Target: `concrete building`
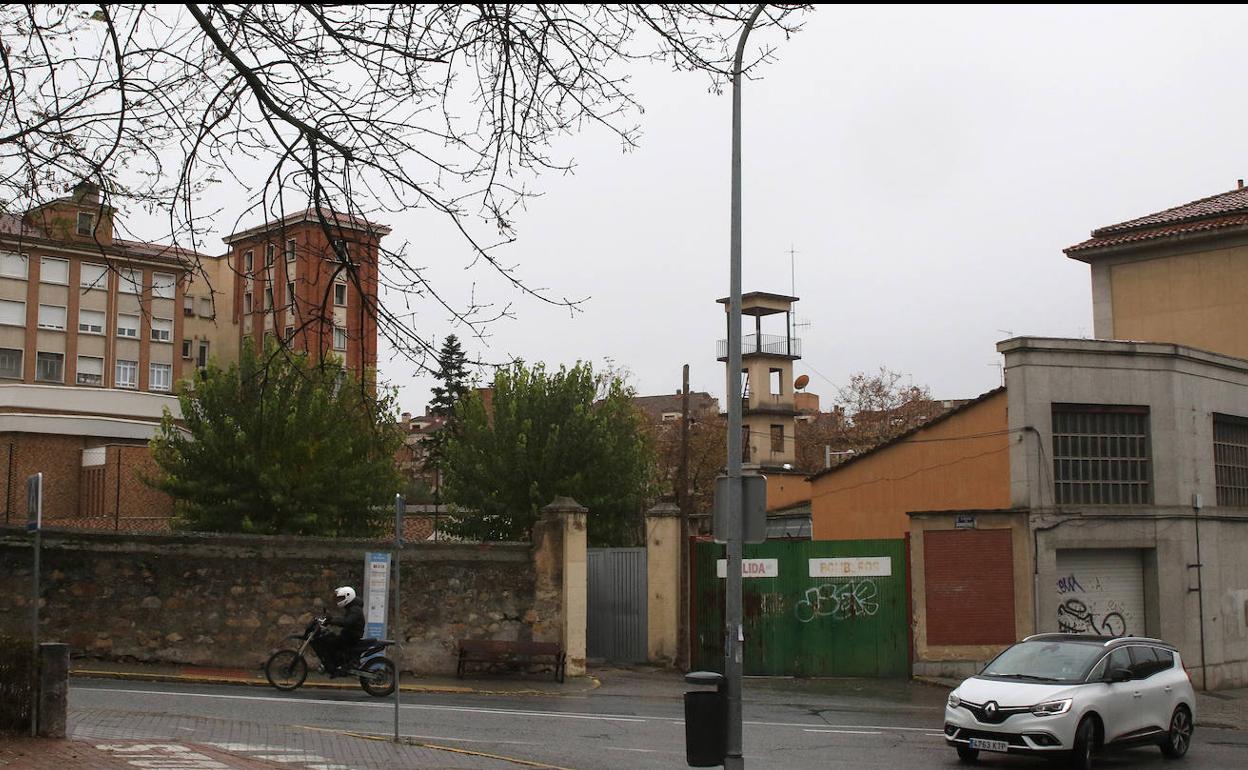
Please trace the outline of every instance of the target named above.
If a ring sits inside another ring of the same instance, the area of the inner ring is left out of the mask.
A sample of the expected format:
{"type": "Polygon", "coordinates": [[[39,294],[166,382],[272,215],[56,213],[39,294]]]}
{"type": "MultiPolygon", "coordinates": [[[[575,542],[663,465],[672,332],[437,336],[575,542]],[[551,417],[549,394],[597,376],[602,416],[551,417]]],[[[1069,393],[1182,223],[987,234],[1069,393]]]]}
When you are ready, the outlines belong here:
{"type": "Polygon", "coordinates": [[[1016,337],[997,345],[1005,360],[1005,385],[871,452],[811,478],[815,538],[909,537],[915,673],[969,674],[1008,643],[1032,632],[1057,631],[1160,636],[1178,645],[1196,684],[1209,689],[1248,685],[1248,484],[1248,239],[1248,190],[1239,189],[1093,231],[1092,238],[1065,251],[1091,265],[1096,341],[1016,337]]]}
{"type": "Polygon", "coordinates": [[[143,392],[171,392],[183,374],[184,359],[175,345],[184,337],[184,291],[190,266],[197,261],[211,263],[214,258],[171,246],[130,241],[114,237],[113,209],[101,204],[98,187],[84,183],[75,187],[72,195],[0,222],[0,381],[137,390],[143,392]]]}
{"type": "MultiPolygon", "coordinates": [[[[742,296],[741,313],[753,319],[754,333],[742,335],[742,387],[743,471],[767,475],[767,507],[769,511],[788,509],[809,500],[809,486],[804,474],[796,470],[796,418],[799,413],[795,398],[793,364],[801,358],[801,341],[792,336],[792,306],[799,298],[764,292],[750,292],[742,296]],[[783,333],[764,334],[764,318],[772,325],[783,316],[783,333]]],[[[719,361],[728,363],[728,340],[719,340],[717,355],[719,361]]],[[[717,301],[729,311],[729,298],[722,298],[717,301]]],[[[733,399],[732,388],[728,387],[725,392],[733,399]]]]}
{"type": "Polygon", "coordinates": [[[904,537],[910,528],[910,511],[962,509],[995,509],[1009,506],[1009,466],[1005,388],[994,389],[879,446],[851,457],[809,477],[814,540],[890,539],[904,537]]]}
{"type": "Polygon", "coordinates": [[[1064,250],[1068,257],[1090,264],[1094,312],[1094,331],[1096,338],[1165,341],[1248,359],[1248,191],[1240,179],[1236,189],[1092,231],[1091,238],[1064,250]]]}
{"type": "Polygon", "coordinates": [[[811,478],[815,539],[910,538],[915,673],[963,676],[975,670],[1004,646],[1032,632],[1058,631],[1159,636],[1178,645],[1195,681],[1212,689],[1248,684],[1248,496],[1248,361],[1174,344],[1021,337],[998,344],[1006,365],[1006,385],[892,442],[811,478]]]}
{"type": "Polygon", "coordinates": [[[0,216],[0,451],[6,452],[5,518],[12,519],[28,474],[44,470],[49,518],[67,524],[140,519],[167,522],[173,502],[143,485],[140,477],[154,468],[146,446],[167,407],[176,417],[178,385],[213,359],[224,367],[237,360],[243,337],[273,336],[317,358],[338,354],[359,377],[370,376],[376,365],[378,244],[389,228],[323,211],[336,238],[327,238],[317,212],[308,211],[228,236],[229,254],[214,256],[166,245],[120,239],[113,208],[103,203],[98,186],[82,182],[69,195],[16,216],[0,216]]]}

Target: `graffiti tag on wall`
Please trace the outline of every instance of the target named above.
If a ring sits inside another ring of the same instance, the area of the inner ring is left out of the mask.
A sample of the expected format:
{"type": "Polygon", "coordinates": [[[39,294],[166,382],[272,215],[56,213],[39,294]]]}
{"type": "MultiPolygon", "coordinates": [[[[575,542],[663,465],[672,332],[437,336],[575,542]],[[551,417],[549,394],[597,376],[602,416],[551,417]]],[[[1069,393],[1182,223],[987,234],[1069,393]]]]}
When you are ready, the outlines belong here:
{"type": "Polygon", "coordinates": [[[1058,578],[1056,587],[1060,600],[1057,610],[1058,627],[1060,632],[1067,633],[1100,635],[1118,637],[1126,635],[1129,626],[1136,620],[1120,599],[1107,590],[1098,576],[1077,575],[1072,573],[1058,578]]]}
{"type": "Polygon", "coordinates": [[[806,589],[803,598],[795,604],[795,614],[800,623],[809,623],[817,617],[831,617],[835,620],[847,620],[862,617],[873,617],[880,608],[878,587],[873,579],[859,579],[822,584],[806,589]]]}

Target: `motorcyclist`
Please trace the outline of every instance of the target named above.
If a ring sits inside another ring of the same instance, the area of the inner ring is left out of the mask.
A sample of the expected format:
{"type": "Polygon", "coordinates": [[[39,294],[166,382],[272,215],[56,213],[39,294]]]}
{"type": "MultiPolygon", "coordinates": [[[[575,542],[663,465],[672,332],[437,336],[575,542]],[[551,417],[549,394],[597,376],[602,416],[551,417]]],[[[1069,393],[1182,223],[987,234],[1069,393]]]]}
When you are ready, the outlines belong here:
{"type": "Polygon", "coordinates": [[[317,652],[323,663],[326,670],[332,675],[337,673],[348,664],[352,650],[363,636],[366,624],[363,608],[363,602],[358,598],[355,590],[349,586],[342,586],[334,590],[336,605],[345,611],[341,618],[328,618],[325,625],[340,627],[340,633],[325,636],[320,641],[317,652]]]}

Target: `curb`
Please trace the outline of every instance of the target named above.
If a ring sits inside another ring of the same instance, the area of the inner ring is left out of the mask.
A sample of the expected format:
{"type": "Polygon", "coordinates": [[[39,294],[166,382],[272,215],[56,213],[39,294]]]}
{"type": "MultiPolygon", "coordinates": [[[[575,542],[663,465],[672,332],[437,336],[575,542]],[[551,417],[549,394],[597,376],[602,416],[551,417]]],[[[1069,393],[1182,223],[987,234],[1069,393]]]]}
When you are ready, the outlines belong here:
{"type": "MultiPolygon", "coordinates": [[[[68,673],[75,678],[91,678],[117,680],[193,684],[222,684],[269,688],[269,683],[264,679],[221,676],[171,674],[81,669],[73,669],[68,673]]],[[[502,695],[560,697],[583,694],[598,689],[602,682],[595,677],[587,675],[588,685],[585,689],[572,692],[554,692],[532,689],[508,690],[492,690],[476,688],[470,686],[401,684],[399,690],[407,693],[502,695]]],[[[358,684],[327,682],[305,682],[300,688],[328,690],[353,690],[359,688],[358,684]]]]}

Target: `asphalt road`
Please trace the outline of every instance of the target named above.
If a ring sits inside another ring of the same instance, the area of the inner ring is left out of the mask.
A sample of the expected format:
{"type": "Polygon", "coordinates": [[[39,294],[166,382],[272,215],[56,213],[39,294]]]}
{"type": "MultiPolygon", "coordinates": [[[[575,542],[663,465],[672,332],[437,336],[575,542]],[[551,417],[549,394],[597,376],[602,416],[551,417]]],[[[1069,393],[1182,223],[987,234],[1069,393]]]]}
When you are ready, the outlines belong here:
{"type": "MultiPolygon", "coordinates": [[[[512,758],[541,767],[580,770],[685,768],[682,702],[668,689],[648,693],[644,682],[613,692],[600,690],[581,696],[405,695],[400,714],[400,733],[432,750],[407,767],[515,767],[512,758]],[[432,755],[446,756],[446,764],[427,759],[432,755]]],[[[304,762],[303,767],[346,768],[399,767],[397,758],[372,760],[357,750],[338,747],[333,730],[388,735],[393,731],[393,704],[352,691],[309,690],[288,694],[258,688],[75,680],[71,689],[72,728],[93,738],[181,739],[272,752],[275,745],[289,746],[292,735],[317,734],[317,762],[304,762]]],[[[819,692],[795,683],[747,687],[744,730],[747,767],[792,769],[961,767],[953,751],[945,746],[940,734],[942,691],[876,690],[869,685],[847,692],[819,692]]],[[[1179,765],[1165,760],[1154,747],[1104,757],[1099,766],[1109,768],[1242,768],[1248,766],[1248,733],[1230,730],[1198,729],[1190,755],[1179,765]]],[[[1034,759],[986,756],[981,767],[1049,767],[1034,759]]],[[[299,768],[298,754],[282,760],[299,768]]]]}

